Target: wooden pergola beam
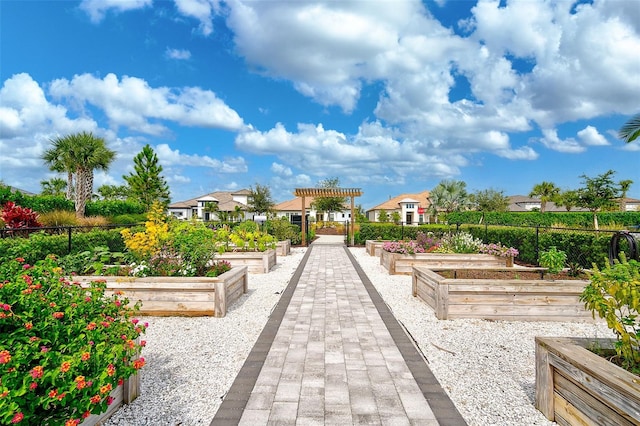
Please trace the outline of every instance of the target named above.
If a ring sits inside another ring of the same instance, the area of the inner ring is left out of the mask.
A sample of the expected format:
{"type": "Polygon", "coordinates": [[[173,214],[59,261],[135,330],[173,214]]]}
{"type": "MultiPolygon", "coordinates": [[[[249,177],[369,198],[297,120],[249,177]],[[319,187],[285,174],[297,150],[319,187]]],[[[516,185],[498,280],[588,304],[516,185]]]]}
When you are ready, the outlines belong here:
{"type": "Polygon", "coordinates": [[[349,232],[350,241],[351,245],[354,245],[354,226],[355,222],[354,197],[363,195],[360,188],[296,188],[294,192],[295,196],[302,198],[301,214],[302,218],[302,245],[306,245],[306,218],[305,197],[309,196],[314,198],[323,197],[351,197],[351,226],[349,232]]]}

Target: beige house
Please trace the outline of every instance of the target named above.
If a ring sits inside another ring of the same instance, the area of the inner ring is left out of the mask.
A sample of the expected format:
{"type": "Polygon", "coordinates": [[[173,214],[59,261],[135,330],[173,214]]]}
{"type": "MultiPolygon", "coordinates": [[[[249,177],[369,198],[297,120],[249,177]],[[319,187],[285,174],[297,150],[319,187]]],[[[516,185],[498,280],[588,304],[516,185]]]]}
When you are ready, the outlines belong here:
{"type": "MultiPolygon", "coordinates": [[[[351,218],[350,208],[344,207],[343,211],[337,212],[326,212],[322,214],[322,217],[319,217],[319,213],[312,207],[314,197],[305,197],[305,211],[311,221],[321,220],[320,221],[340,222],[349,221],[351,218]]],[[[273,206],[277,217],[285,217],[290,221],[292,216],[297,217],[301,217],[302,205],[302,197],[298,197],[280,203],[273,206]]]]}
{"type": "Polygon", "coordinates": [[[247,189],[243,189],[238,191],[232,192],[217,191],[189,200],[173,203],[168,206],[168,213],[176,218],[187,220],[193,218],[207,221],[212,220],[218,220],[218,214],[206,211],[207,205],[211,203],[217,204],[218,212],[235,213],[237,206],[242,212],[241,220],[251,219],[248,215],[248,198],[251,192],[247,189]]]}
{"type": "Polygon", "coordinates": [[[369,221],[374,222],[378,222],[379,216],[383,210],[390,216],[395,212],[399,213],[402,223],[409,225],[416,225],[425,223],[429,223],[429,218],[428,209],[431,204],[429,199],[430,191],[424,191],[416,194],[402,194],[392,198],[366,211],[366,215],[369,221]]]}

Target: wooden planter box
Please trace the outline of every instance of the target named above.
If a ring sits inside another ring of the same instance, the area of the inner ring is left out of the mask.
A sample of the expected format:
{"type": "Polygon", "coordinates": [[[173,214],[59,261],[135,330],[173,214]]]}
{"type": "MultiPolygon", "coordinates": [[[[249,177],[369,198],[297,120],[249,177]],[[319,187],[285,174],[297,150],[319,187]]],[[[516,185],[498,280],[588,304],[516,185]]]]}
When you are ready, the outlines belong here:
{"type": "Polygon", "coordinates": [[[115,388],[110,394],[114,399],[111,405],[109,405],[106,412],[99,414],[93,414],[84,420],[81,424],[81,426],[94,426],[103,424],[124,404],[129,404],[139,396],[140,392],[140,382],[138,374],[134,374],[128,379],[124,381],[123,385],[115,388]]]}
{"type": "Polygon", "coordinates": [[[640,377],[628,372],[585,348],[595,343],[600,348],[612,347],[614,339],[555,338],[547,337],[536,337],[536,387],[535,406],[550,420],[562,425],[605,425],[628,426],[640,424],[640,377]]]}
{"type": "MultiPolygon", "coordinates": [[[[433,309],[438,319],[474,318],[495,320],[585,322],[594,322],[592,314],[584,308],[584,303],[579,300],[580,295],[588,282],[583,280],[536,280],[514,279],[497,280],[491,279],[448,279],[425,267],[412,267],[412,292],[414,297],[419,297],[433,309]]],[[[499,270],[502,268],[487,268],[499,270]]]]}
{"type": "Polygon", "coordinates": [[[288,238],[287,240],[279,241],[277,242],[276,251],[277,256],[286,256],[290,255],[291,247],[291,242],[288,238]]]}
{"type": "Polygon", "coordinates": [[[240,251],[236,252],[227,252],[220,254],[216,254],[215,260],[225,260],[230,262],[233,267],[240,266],[246,266],[249,273],[268,273],[272,267],[276,265],[277,259],[276,249],[270,249],[264,252],[244,252],[240,251]]]}
{"type": "Polygon", "coordinates": [[[421,253],[409,255],[388,252],[381,249],[380,258],[380,263],[388,270],[389,274],[394,275],[398,274],[411,275],[413,266],[418,266],[432,268],[447,266],[470,267],[506,267],[506,258],[485,254],[459,254],[437,253],[421,253]]]}
{"type": "Polygon", "coordinates": [[[382,247],[385,242],[390,242],[390,240],[366,240],[365,244],[366,252],[368,255],[373,256],[380,256],[382,250],[383,252],[382,247]]]}
{"type": "Polygon", "coordinates": [[[139,300],[143,303],[140,311],[140,315],[163,316],[207,316],[224,317],[229,305],[247,291],[248,285],[248,270],[247,266],[234,267],[229,271],[217,277],[130,277],[108,276],[81,276],[73,277],[73,281],[86,285],[90,282],[99,280],[106,281],[107,287],[107,292],[120,291],[133,303],[139,300]]]}

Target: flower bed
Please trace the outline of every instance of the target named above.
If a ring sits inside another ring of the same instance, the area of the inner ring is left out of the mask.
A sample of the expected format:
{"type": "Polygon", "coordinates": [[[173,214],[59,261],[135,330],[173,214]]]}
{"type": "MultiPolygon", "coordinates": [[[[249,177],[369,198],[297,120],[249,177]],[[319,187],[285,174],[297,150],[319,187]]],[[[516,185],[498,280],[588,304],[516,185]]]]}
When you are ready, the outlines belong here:
{"type": "MultiPolygon", "coordinates": [[[[444,278],[435,271],[425,267],[414,267],[412,269],[412,292],[414,297],[418,297],[430,306],[438,319],[475,318],[493,320],[530,321],[566,321],[589,322],[594,321],[591,312],[585,309],[584,303],[580,301],[580,296],[588,281],[582,280],[553,280],[507,279],[503,280],[489,279],[452,279],[444,278]]],[[[497,270],[501,268],[487,268],[497,270]]]]}
{"type": "Polygon", "coordinates": [[[101,280],[106,281],[106,290],[111,293],[122,292],[131,300],[141,302],[140,313],[144,315],[157,316],[207,316],[224,317],[228,306],[248,291],[248,268],[244,266],[238,266],[216,277],[128,277],[106,276],[78,276],[73,279],[85,286],[90,281],[101,280]]]}
{"type": "Polygon", "coordinates": [[[467,267],[502,267],[506,266],[506,258],[487,254],[468,254],[446,253],[425,253],[407,254],[391,253],[382,249],[380,256],[380,263],[392,275],[398,274],[411,275],[413,266],[432,267],[452,266],[467,267]]]}
{"type": "Polygon", "coordinates": [[[568,425],[604,424],[609,425],[640,425],[640,378],[587,349],[590,345],[600,349],[613,348],[614,339],[592,339],[536,337],[536,382],[535,405],[549,420],[568,425]]]}

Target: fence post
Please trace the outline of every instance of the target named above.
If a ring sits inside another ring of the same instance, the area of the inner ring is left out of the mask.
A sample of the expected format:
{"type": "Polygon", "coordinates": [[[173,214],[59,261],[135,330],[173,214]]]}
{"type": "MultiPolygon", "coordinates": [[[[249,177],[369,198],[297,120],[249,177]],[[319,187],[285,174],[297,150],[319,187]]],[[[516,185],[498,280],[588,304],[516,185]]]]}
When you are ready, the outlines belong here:
{"type": "Polygon", "coordinates": [[[67,227],[68,233],[68,254],[71,254],[72,246],[72,227],[70,226],[67,227]]]}
{"type": "Polygon", "coordinates": [[[536,264],[538,267],[539,265],[539,260],[538,262],[539,256],[539,225],[536,225],[536,231],[535,246],[536,264]]]}

